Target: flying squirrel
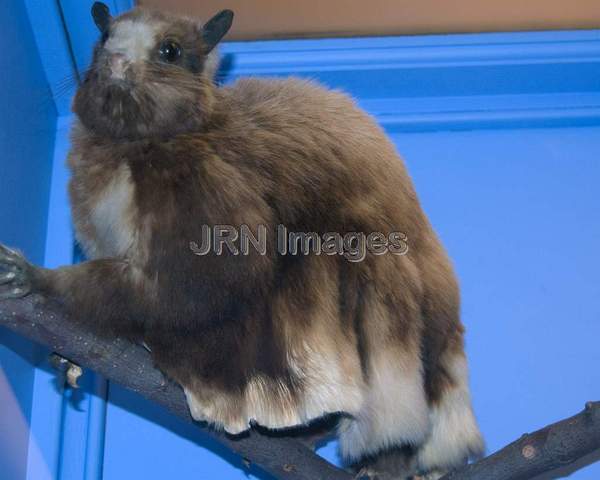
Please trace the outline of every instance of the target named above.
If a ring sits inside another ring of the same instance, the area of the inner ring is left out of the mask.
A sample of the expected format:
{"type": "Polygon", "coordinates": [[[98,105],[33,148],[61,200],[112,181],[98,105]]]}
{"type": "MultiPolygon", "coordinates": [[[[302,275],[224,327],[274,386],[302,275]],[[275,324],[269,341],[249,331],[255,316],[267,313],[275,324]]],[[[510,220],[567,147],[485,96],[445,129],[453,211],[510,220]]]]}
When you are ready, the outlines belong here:
{"type": "Polygon", "coordinates": [[[233,13],[225,9],[206,22],[139,7],[113,19],[106,5],[96,2],[91,11],[101,36],[94,49],[93,60],[74,98],[69,191],[76,236],[89,261],[52,270],[30,265],[18,251],[0,247],[0,300],[36,292],[59,300],[75,320],[104,337],[122,336],[147,345],[157,366],[184,389],[192,417],[236,435],[256,424],[273,430],[299,426],[329,414],[339,414],[340,452],[346,463],[377,478],[404,479],[418,474],[434,480],[482,451],[482,441],[471,406],[457,283],[450,261],[420,205],[405,165],[380,127],[345,94],[302,79],[241,78],[231,85],[217,86],[214,80],[218,59],[216,46],[232,25],[233,13]],[[273,234],[280,225],[298,232],[378,233],[380,246],[394,232],[401,232],[409,247],[403,254],[369,253],[359,262],[340,254],[280,254],[273,234]],[[189,246],[202,237],[202,227],[221,225],[267,229],[266,251],[252,249],[243,254],[226,249],[198,255],[189,246]]]}

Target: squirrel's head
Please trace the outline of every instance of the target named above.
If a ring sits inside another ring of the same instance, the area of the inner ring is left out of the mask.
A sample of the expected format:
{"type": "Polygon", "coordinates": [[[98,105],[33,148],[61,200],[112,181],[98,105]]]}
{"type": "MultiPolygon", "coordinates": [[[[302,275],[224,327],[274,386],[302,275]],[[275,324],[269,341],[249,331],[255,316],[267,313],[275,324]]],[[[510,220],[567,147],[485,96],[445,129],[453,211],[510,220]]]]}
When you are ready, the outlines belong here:
{"type": "Polygon", "coordinates": [[[85,127],[97,134],[108,137],[134,139],[156,136],[168,136],[195,130],[201,127],[210,113],[214,99],[214,74],[218,62],[215,47],[232,25],[233,11],[223,10],[203,25],[187,17],[174,16],[139,7],[115,18],[111,17],[108,7],[97,1],[92,8],[92,16],[101,34],[94,51],[92,62],[75,96],[73,109],[85,127]]]}

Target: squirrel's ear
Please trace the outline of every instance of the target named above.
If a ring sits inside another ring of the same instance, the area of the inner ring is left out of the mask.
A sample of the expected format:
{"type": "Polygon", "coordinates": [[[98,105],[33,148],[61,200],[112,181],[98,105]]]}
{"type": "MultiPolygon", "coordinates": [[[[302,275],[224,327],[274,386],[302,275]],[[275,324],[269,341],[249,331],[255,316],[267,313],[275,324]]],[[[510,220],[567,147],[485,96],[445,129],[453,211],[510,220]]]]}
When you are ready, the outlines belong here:
{"type": "Polygon", "coordinates": [[[94,21],[97,27],[101,33],[106,33],[108,30],[111,18],[110,12],[108,6],[101,2],[95,2],[92,7],[91,12],[94,21]]]}
{"type": "Polygon", "coordinates": [[[229,30],[232,24],[234,15],[233,11],[229,10],[222,10],[209,20],[202,28],[202,35],[206,51],[204,52],[207,54],[214,48],[229,30]]]}

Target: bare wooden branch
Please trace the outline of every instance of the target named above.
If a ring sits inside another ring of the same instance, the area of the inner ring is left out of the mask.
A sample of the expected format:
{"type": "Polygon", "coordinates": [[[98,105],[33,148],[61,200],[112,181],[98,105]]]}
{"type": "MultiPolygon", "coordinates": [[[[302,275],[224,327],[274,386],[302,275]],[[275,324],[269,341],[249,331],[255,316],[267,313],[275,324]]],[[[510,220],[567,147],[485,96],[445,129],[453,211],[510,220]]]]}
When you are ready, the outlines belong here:
{"type": "MultiPolygon", "coordinates": [[[[74,362],[99,373],[109,380],[117,383],[164,407],[171,412],[189,422],[193,422],[182,389],[165,378],[153,365],[150,355],[144,348],[121,339],[109,341],[98,338],[66,319],[58,304],[33,294],[25,299],[0,301],[0,325],[47,347],[74,362]]],[[[197,423],[211,436],[239,455],[246,465],[251,463],[281,480],[351,480],[352,475],[332,465],[320,457],[297,438],[281,436],[269,436],[254,430],[240,437],[233,437],[197,423]]]]}
{"type": "MultiPolygon", "coordinates": [[[[121,339],[107,341],[96,337],[67,319],[57,304],[34,294],[24,299],[0,302],[0,325],[50,348],[61,355],[163,406],[171,412],[189,422],[193,422],[188,410],[184,395],[180,387],[169,381],[154,367],[149,353],[143,348],[121,339]]],[[[523,480],[570,465],[581,466],[574,463],[600,449],[600,402],[589,402],[581,413],[524,436],[495,453],[475,463],[444,476],[441,480],[523,480]]],[[[327,424],[312,437],[304,440],[297,435],[267,435],[254,429],[249,434],[235,438],[198,424],[196,425],[240,456],[246,464],[251,463],[282,480],[351,480],[352,475],[331,465],[307,447],[328,433],[327,424]]]]}
{"type": "Polygon", "coordinates": [[[573,464],[580,459],[600,449],[600,402],[588,402],[583,411],[576,415],[545,427],[533,433],[524,435],[519,439],[491,455],[473,464],[444,476],[441,480],[528,480],[544,473],[553,471],[573,464]]]}

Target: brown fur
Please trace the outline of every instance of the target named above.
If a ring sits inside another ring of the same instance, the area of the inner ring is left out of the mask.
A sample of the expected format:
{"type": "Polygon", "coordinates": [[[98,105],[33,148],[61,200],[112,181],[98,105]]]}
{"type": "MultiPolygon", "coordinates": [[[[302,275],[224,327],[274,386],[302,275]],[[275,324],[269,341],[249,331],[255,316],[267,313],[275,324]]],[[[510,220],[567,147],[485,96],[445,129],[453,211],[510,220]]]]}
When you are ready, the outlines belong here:
{"type": "MultiPolygon", "coordinates": [[[[463,328],[459,319],[459,296],[455,276],[445,253],[422,210],[405,167],[381,129],[345,95],[303,80],[243,79],[230,86],[215,88],[205,62],[197,27],[188,20],[138,9],[112,22],[111,31],[124,19],[158,25],[156,42],[165,36],[178,38],[187,54],[180,65],[163,65],[151,54],[148,61],[130,66],[127,89],[110,83],[107,54],[99,43],[92,68],[75,100],[74,109],[79,119],[72,132],[70,196],[78,239],[93,260],[49,273],[45,289],[63,300],[79,318],[104,335],[126,335],[148,344],[158,366],[184,386],[197,415],[235,432],[246,429],[249,419],[273,428],[290,427],[331,412],[344,412],[350,419],[341,431],[344,452],[350,459],[370,458],[389,448],[417,450],[430,436],[429,412],[442,405],[446,394],[465,382],[453,372],[454,359],[463,357],[463,328]],[[410,249],[407,255],[368,255],[363,262],[352,263],[339,256],[279,256],[272,243],[276,224],[304,232],[405,232],[410,249]],[[201,239],[201,225],[268,225],[270,242],[266,256],[192,255],[188,243],[201,239]],[[406,383],[425,404],[409,406],[408,432],[401,431],[404,419],[376,418],[377,411],[394,413],[406,383]],[[388,379],[398,380],[399,398],[387,398],[388,379]],[[383,433],[377,425],[387,424],[400,430],[383,433]]],[[[444,466],[429,460],[415,469],[450,468],[481,447],[476,430],[444,466]]],[[[468,390],[463,409],[470,414],[468,390]]]]}

